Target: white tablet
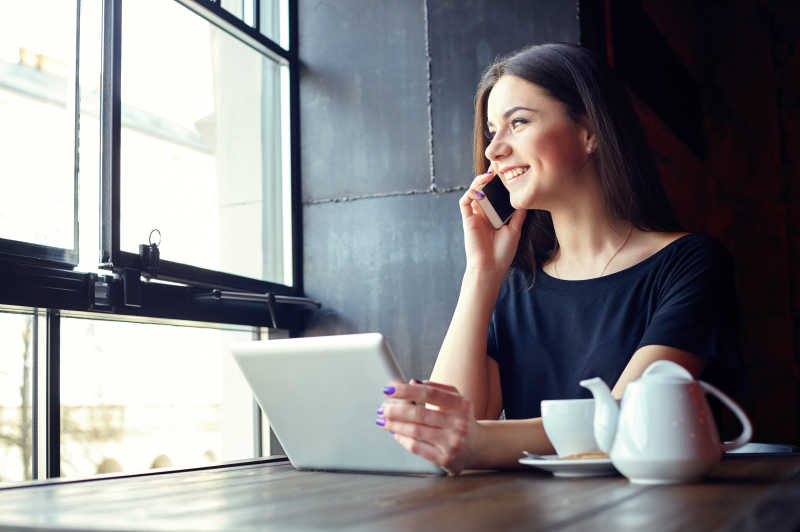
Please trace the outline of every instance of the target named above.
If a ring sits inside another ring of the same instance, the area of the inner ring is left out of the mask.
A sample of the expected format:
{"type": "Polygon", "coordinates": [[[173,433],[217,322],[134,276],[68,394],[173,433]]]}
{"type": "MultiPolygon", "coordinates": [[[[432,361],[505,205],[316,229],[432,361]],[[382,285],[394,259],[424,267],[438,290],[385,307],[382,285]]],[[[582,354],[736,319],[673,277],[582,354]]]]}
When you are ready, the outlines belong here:
{"type": "Polygon", "coordinates": [[[395,441],[390,433],[376,426],[377,409],[386,398],[381,390],[392,381],[406,382],[386,341],[380,333],[359,334],[271,340],[235,344],[232,353],[293,466],[298,469],[444,474],[443,470],[424,459],[407,451],[395,441]]]}

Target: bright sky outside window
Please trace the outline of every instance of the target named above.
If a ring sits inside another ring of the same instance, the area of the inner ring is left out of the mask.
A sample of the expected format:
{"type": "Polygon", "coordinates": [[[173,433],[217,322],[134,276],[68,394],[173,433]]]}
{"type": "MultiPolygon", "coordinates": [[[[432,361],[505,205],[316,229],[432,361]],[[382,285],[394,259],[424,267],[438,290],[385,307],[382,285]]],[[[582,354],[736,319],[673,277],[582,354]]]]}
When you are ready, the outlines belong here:
{"type": "Polygon", "coordinates": [[[229,353],[230,343],[248,341],[253,337],[250,329],[219,329],[69,318],[62,321],[61,393],[62,413],[61,425],[62,471],[65,476],[82,476],[115,471],[141,471],[156,467],[201,465],[211,462],[253,457],[252,394],[229,353]]]}
{"type": "Polygon", "coordinates": [[[0,196],[0,237],[8,239],[67,249],[74,248],[74,211],[75,85],[74,75],[77,7],[75,0],[0,1],[0,125],[0,173],[3,192],[0,196]]]}
{"type": "Polygon", "coordinates": [[[32,314],[12,313],[0,312],[0,344],[3,354],[0,358],[0,482],[30,480],[32,476],[33,432],[32,426],[33,420],[32,366],[36,339],[33,335],[32,314]]]}

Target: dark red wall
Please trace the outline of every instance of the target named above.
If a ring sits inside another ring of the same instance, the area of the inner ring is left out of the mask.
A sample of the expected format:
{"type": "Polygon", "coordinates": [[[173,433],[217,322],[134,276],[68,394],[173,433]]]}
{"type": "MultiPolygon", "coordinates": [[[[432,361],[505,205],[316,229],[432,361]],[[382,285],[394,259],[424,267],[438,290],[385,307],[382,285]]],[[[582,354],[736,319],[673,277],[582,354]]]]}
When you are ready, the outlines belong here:
{"type": "Polygon", "coordinates": [[[779,7],[767,1],[691,2],[643,0],[638,11],[629,9],[630,5],[606,0],[606,49],[611,63],[627,79],[648,138],[658,158],[663,181],[679,217],[688,230],[705,232],[720,238],[735,257],[742,329],[743,355],[755,401],[751,413],[756,429],[755,441],[800,442],[800,394],[798,333],[800,329],[800,88],[800,7],[779,7]],[[683,108],[674,109],[676,94],[683,108]],[[656,79],[656,84],[636,83],[640,81],[656,79]]]}

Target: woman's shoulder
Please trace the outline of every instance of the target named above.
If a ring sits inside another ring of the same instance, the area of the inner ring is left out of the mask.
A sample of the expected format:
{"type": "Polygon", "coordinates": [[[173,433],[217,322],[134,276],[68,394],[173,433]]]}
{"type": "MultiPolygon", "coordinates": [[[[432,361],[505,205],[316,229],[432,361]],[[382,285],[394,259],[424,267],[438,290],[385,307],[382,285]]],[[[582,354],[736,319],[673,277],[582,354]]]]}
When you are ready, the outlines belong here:
{"type": "Polygon", "coordinates": [[[684,233],[651,233],[650,237],[654,251],[651,256],[655,258],[660,258],[662,263],[666,264],[673,268],[677,267],[707,269],[729,268],[732,264],[732,258],[726,247],[718,238],[702,233],[684,233]]]}

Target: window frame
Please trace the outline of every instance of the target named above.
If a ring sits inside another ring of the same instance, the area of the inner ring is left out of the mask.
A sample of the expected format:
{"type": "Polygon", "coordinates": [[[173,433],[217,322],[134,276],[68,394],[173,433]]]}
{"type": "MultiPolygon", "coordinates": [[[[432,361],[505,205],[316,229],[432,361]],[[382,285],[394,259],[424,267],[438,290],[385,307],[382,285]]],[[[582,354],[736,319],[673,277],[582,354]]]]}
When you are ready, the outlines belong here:
{"type": "Polygon", "coordinates": [[[302,270],[300,258],[302,251],[300,211],[298,116],[299,107],[298,58],[296,50],[296,0],[288,0],[289,38],[289,50],[260,34],[260,0],[254,2],[254,27],[249,26],[212,0],[173,0],[257,51],[289,68],[289,132],[291,187],[292,281],[291,286],[203,268],[166,260],[159,260],[157,272],[151,271],[138,254],[120,249],[120,218],[121,74],[121,18],[122,0],[104,0],[103,21],[102,95],[100,108],[101,122],[101,267],[117,272],[138,271],[155,278],[203,287],[228,289],[288,296],[297,296],[302,293],[302,270]]]}
{"type": "Polygon", "coordinates": [[[39,244],[3,238],[0,238],[0,258],[11,260],[29,261],[35,263],[60,267],[74,268],[79,263],[77,233],[78,229],[77,216],[76,214],[74,223],[75,239],[72,249],[61,248],[39,244]]]}

